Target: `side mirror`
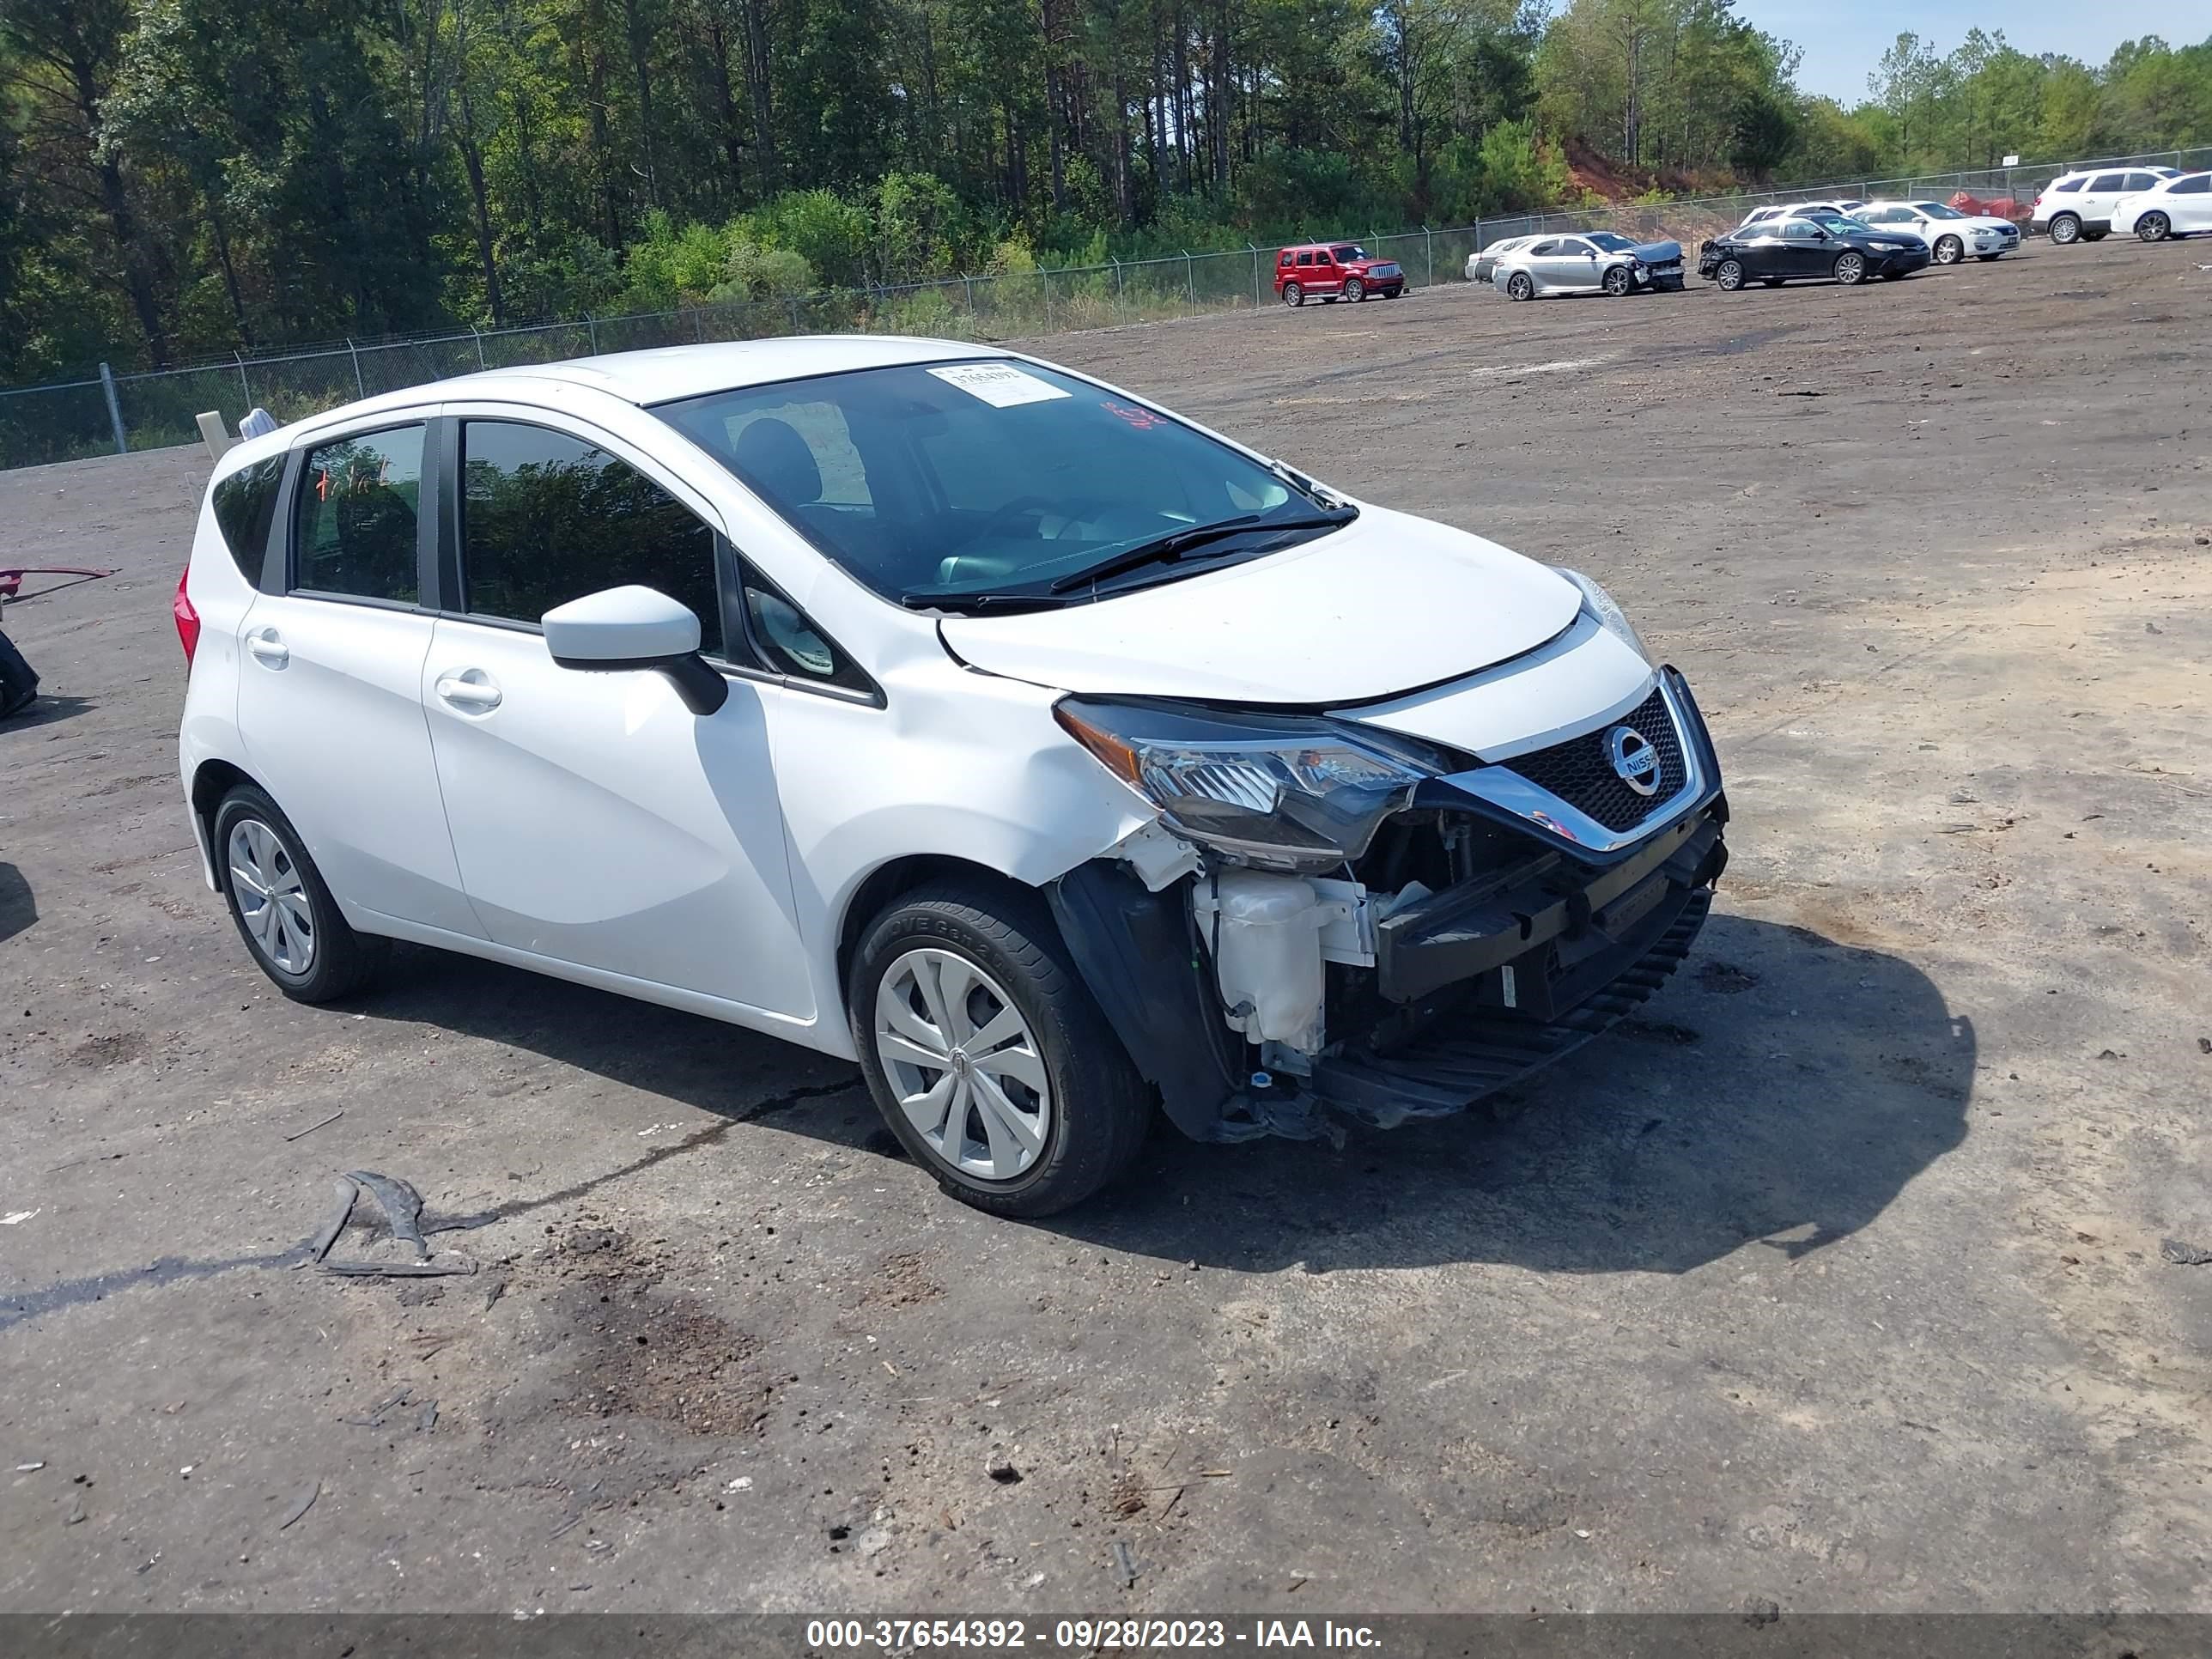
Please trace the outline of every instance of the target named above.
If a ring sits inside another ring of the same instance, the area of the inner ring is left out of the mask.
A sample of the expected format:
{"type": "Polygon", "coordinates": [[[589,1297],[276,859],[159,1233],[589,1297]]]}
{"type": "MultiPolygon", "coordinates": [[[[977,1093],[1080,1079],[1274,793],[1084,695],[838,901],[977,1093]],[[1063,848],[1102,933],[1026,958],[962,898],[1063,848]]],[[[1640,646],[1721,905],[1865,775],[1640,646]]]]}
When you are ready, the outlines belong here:
{"type": "Polygon", "coordinates": [[[549,652],[557,666],[586,672],[655,671],[665,675],[692,713],[703,716],[719,711],[728,697],[727,682],[700,656],[701,625],[697,616],[678,601],[653,588],[635,585],[599,591],[545,611],[541,620],[549,652]]]}

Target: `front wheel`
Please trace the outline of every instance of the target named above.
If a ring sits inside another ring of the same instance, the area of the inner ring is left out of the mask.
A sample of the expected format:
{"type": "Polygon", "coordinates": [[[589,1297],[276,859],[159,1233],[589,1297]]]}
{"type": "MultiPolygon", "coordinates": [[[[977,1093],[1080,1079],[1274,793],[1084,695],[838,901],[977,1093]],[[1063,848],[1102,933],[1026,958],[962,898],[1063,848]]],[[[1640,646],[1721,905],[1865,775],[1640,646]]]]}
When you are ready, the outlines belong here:
{"type": "Polygon", "coordinates": [[[1525,272],[1516,272],[1509,278],[1506,289],[1509,299],[1517,301],[1524,301],[1533,299],[1534,292],[1532,278],[1525,272]]]}
{"type": "Polygon", "coordinates": [[[1342,297],[1350,302],[1359,303],[1365,296],[1365,288],[1363,280],[1356,276],[1347,278],[1343,284],[1342,297]]]}
{"type": "Polygon", "coordinates": [[[1077,1204],[1121,1173],[1138,1153],[1151,1115],[1150,1093],[1073,967],[1043,902],[1024,889],[951,882],[923,888],[896,901],[870,926],[853,961],[847,994],[852,1032],[872,1093],[891,1132],[951,1197],[1002,1217],[1041,1217],[1077,1204]]]}
{"type": "Polygon", "coordinates": [[[1627,266],[1614,266],[1607,270],[1601,281],[1602,290],[1608,295],[1615,297],[1624,296],[1630,293],[1633,282],[1632,271],[1627,266]]]}
{"type": "Polygon", "coordinates": [[[1282,301],[1287,307],[1295,307],[1302,306],[1304,301],[1304,292],[1301,284],[1293,282],[1285,284],[1281,291],[1282,301]]]}
{"type": "Polygon", "coordinates": [[[2141,240],[2148,243],[2163,240],[2170,234],[2171,228],[2169,217],[2162,212],[2150,212],[2142,216],[2137,222],[2136,233],[2141,240]]]}
{"type": "Polygon", "coordinates": [[[333,1000],[360,988],[381,964],[386,948],[383,940],[357,934],[345,921],[298,833],[265,792],[241,783],[225,795],[216,813],[212,838],[221,884],[236,927],[255,962],[288,998],[308,1004],[333,1000]]]}
{"type": "Polygon", "coordinates": [[[1725,291],[1737,291],[1743,286],[1746,277],[1745,269],[1740,261],[1732,258],[1723,261],[1716,269],[1715,280],[1717,286],[1725,291]]]}
{"type": "Polygon", "coordinates": [[[1950,265],[1958,263],[1963,258],[1965,251],[1960,239],[1954,235],[1945,235],[1938,238],[1932,251],[1934,263],[1942,265],[1950,265]]]}
{"type": "Polygon", "coordinates": [[[1847,252],[1838,255],[1834,266],[1834,279],[1840,284],[1847,286],[1856,285],[1864,280],[1866,274],[1866,264],[1863,256],[1854,252],[1847,252]]]}

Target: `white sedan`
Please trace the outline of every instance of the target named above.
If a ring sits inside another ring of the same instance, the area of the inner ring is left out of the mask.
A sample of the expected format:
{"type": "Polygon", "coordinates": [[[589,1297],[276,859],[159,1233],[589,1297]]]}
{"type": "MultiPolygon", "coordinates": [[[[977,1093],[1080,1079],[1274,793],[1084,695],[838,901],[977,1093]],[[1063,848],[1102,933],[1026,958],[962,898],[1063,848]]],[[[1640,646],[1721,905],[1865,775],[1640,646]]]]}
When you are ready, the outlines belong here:
{"type": "Polygon", "coordinates": [[[2134,234],[2145,241],[2160,241],[2168,237],[2212,232],[2212,172],[2197,172],[2166,179],[2150,190],[2124,198],[2113,210],[2111,229],[2120,234],[2134,234]]]}
{"type": "Polygon", "coordinates": [[[1940,201],[1875,201],[1862,206],[1852,216],[1869,225],[1915,234],[1929,244],[1935,264],[1956,264],[1969,255],[1988,262],[2020,248],[2020,228],[2011,221],[1990,216],[1968,216],[1940,201]]]}
{"type": "Polygon", "coordinates": [[[1499,258],[1524,248],[1542,239],[1538,235],[1525,235],[1499,240],[1470,254],[1466,263],[1465,273],[1468,282],[1487,284],[1491,283],[1496,264],[1499,258]]]}

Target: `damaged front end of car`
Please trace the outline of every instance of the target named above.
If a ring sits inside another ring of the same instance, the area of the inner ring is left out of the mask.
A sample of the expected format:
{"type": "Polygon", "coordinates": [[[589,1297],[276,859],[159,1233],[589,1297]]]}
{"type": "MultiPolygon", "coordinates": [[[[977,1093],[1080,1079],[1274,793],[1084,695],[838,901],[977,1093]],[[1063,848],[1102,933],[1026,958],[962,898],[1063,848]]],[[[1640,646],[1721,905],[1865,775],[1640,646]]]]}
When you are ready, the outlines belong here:
{"type": "Polygon", "coordinates": [[[1649,998],[1688,954],[1726,861],[1727,805],[1712,744],[1685,680],[1672,668],[1657,670],[1642,702],[1576,734],[1495,763],[1354,721],[1070,697],[1057,708],[1061,726],[1156,808],[1159,816],[1105,856],[1066,872],[1047,891],[1071,953],[1112,1026],[1179,1127],[1199,1140],[1340,1135],[1345,1121],[1380,1127],[1461,1110],[1596,1036],[1649,998]]]}

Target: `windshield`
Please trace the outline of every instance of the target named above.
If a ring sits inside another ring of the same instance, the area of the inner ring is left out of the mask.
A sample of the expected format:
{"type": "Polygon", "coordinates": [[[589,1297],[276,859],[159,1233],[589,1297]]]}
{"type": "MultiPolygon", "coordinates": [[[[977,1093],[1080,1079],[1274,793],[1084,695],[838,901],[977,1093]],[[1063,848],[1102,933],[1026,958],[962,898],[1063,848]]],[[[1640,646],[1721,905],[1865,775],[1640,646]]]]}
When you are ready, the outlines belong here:
{"type": "Polygon", "coordinates": [[[1815,213],[1805,216],[1816,224],[1832,234],[1846,235],[1863,233],[1869,229],[1869,226],[1862,221],[1836,213],[1815,213]]]}
{"type": "Polygon", "coordinates": [[[1339,245],[1331,249],[1333,258],[1339,263],[1366,259],[1369,256],[1364,247],[1358,245],[1339,245]]]}
{"type": "Polygon", "coordinates": [[[1930,218],[1947,220],[1962,220],[1967,216],[1941,203],[1929,202],[1914,204],[1917,211],[1930,218]]]}
{"type": "Polygon", "coordinates": [[[1585,239],[1602,251],[1612,252],[1630,250],[1638,245],[1629,239],[1615,233],[1601,232],[1588,234],[1585,239]]]}
{"type": "Polygon", "coordinates": [[[738,389],[655,406],[653,412],[701,446],[821,551],[874,591],[891,599],[957,607],[981,595],[1026,595],[1041,602],[1098,566],[1129,566],[1115,584],[1157,579],[1173,564],[1204,565],[1266,553],[1324,532],[1356,514],[1297,475],[1274,470],[1164,415],[1052,368],[1002,360],[888,367],[738,389]]]}

